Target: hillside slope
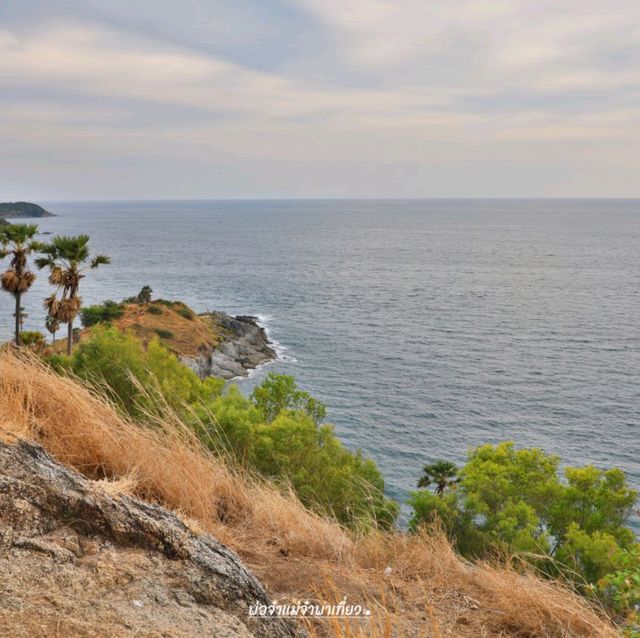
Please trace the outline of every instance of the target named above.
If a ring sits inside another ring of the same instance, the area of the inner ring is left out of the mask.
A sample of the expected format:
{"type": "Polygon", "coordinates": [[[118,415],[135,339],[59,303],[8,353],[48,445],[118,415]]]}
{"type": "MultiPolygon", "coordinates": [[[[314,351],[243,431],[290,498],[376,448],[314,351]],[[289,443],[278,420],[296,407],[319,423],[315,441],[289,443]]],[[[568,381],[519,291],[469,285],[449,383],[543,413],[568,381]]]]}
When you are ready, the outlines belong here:
{"type": "MultiPolygon", "coordinates": [[[[556,583],[543,580],[530,573],[518,573],[506,567],[466,563],[455,554],[443,535],[435,531],[421,535],[372,532],[363,536],[346,531],[336,523],[308,512],[290,492],[283,491],[233,466],[203,449],[187,428],[169,413],[146,428],[122,419],[109,404],[73,380],[59,377],[35,360],[18,359],[9,352],[0,353],[0,437],[21,436],[41,443],[57,460],[72,467],[93,480],[109,480],[111,487],[177,512],[194,532],[207,532],[234,550],[264,583],[271,597],[281,601],[311,600],[334,603],[346,596],[350,603],[365,605],[373,611],[368,621],[318,623],[312,629],[320,635],[345,636],[426,636],[460,638],[535,638],[612,638],[619,633],[582,599],[556,583]]],[[[49,616],[65,602],[68,592],[56,590],[39,602],[49,616]]],[[[100,580],[99,570],[85,584],[93,596],[108,595],[108,584],[100,580]]],[[[148,564],[144,578],[153,589],[163,572],[148,564]]],[[[4,613],[20,627],[24,605],[15,605],[4,613]]],[[[13,571],[3,586],[20,590],[20,583],[13,571]]]]}

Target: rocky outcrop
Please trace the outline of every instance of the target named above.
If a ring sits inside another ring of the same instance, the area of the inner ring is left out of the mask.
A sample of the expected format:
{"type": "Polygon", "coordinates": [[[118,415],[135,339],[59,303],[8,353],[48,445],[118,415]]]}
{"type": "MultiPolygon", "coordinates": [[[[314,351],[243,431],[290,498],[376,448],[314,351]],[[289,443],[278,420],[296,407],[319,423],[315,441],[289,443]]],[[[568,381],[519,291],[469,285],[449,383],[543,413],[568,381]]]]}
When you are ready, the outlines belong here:
{"type": "Polygon", "coordinates": [[[280,619],[249,617],[248,608],[257,601],[268,604],[265,589],[230,550],[208,535],[197,535],[168,510],[125,496],[113,496],[106,482],[93,482],[53,460],[40,446],[22,441],[12,445],[0,442],[0,636],[83,636],[214,637],[225,638],[253,636],[275,638],[296,636],[295,628],[280,619]]]}
{"type": "Polygon", "coordinates": [[[276,353],[270,345],[265,330],[259,325],[256,317],[248,316],[239,316],[233,317],[221,312],[212,312],[200,316],[210,320],[222,338],[216,349],[203,351],[194,357],[181,356],[181,361],[193,369],[202,378],[213,376],[229,379],[237,377],[246,377],[250,371],[276,358],[276,353]]]}

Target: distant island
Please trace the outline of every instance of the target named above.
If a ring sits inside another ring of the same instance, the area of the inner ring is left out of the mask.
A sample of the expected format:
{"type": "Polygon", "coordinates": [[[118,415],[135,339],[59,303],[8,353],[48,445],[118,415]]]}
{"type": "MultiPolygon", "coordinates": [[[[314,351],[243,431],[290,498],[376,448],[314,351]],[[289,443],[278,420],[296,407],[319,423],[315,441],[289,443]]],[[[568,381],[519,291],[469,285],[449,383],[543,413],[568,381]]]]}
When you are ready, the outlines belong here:
{"type": "Polygon", "coordinates": [[[10,225],[9,222],[2,218],[0,218],[0,226],[9,225],[10,225]]]}
{"type": "MultiPolygon", "coordinates": [[[[8,203],[0,203],[0,216],[11,218],[29,218],[52,217],[54,215],[37,204],[26,202],[10,202],[8,203]]],[[[0,223],[1,226],[3,221],[7,221],[3,219],[0,223]]]]}

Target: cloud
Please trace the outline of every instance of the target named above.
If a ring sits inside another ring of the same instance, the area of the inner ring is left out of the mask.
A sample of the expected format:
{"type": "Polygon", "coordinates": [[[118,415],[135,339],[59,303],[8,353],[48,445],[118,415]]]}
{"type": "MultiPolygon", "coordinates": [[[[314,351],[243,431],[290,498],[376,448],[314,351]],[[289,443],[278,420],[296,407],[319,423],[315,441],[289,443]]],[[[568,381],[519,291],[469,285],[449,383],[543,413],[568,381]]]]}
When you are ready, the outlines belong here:
{"type": "MultiPolygon", "coordinates": [[[[172,12],[175,28],[156,17],[145,24],[143,7],[137,5],[129,25],[124,4],[110,17],[108,2],[90,0],[82,13],[72,0],[66,0],[67,11],[28,14],[3,20],[0,30],[0,87],[3,93],[0,128],[5,156],[0,162],[8,186],[43,178],[45,167],[65,155],[55,178],[98,195],[105,174],[117,175],[126,194],[136,190],[134,179],[122,174],[121,166],[135,158],[148,178],[142,192],[149,194],[156,173],[159,190],[167,186],[167,167],[175,160],[174,176],[193,185],[193,174],[201,174],[194,196],[214,195],[225,187],[216,177],[225,162],[228,182],[264,183],[271,174],[281,193],[294,166],[313,166],[324,174],[312,178],[312,170],[295,170],[308,182],[290,184],[297,194],[354,194],[349,174],[366,176],[365,166],[390,167],[372,190],[385,195],[441,195],[421,189],[419,177],[446,167],[451,171],[449,193],[458,179],[462,195],[472,167],[509,164],[521,175],[512,185],[534,195],[550,176],[539,168],[542,149],[565,162],[565,171],[579,174],[581,164],[599,157],[605,166],[601,194],[628,180],[618,176],[637,172],[640,122],[640,53],[636,44],[640,31],[640,5],[624,0],[612,0],[604,7],[593,0],[567,0],[560,6],[547,0],[451,0],[445,4],[426,0],[291,0],[290,11],[261,8],[264,25],[247,24],[247,33],[216,39],[222,31],[241,30],[249,10],[238,0],[233,11],[207,25],[211,10],[198,0],[190,0],[186,13],[172,12]],[[194,42],[188,41],[194,10],[201,17],[194,42]],[[340,172],[327,168],[340,160],[340,172]]],[[[497,169],[486,188],[498,191],[505,183],[497,169]]]]}

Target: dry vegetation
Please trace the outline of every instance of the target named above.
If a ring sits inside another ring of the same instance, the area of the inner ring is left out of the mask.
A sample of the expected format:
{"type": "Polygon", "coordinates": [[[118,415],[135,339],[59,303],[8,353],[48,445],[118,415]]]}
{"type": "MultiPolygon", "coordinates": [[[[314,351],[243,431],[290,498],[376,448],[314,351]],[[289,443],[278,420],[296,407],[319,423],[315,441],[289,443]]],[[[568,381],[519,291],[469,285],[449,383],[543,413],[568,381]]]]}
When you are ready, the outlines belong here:
{"type": "MultiPolygon", "coordinates": [[[[162,344],[175,354],[193,356],[201,352],[211,352],[219,343],[222,329],[216,325],[212,317],[197,315],[183,302],[153,302],[143,304],[133,303],[124,305],[124,313],[122,317],[113,320],[110,322],[122,332],[130,331],[146,344],[153,338],[161,337],[162,344]]],[[[88,328],[81,330],[82,342],[88,339],[92,329],[88,328]]],[[[58,340],[56,351],[63,352],[65,348],[64,340],[58,340]]]]}
{"type": "Polygon", "coordinates": [[[451,636],[586,637],[619,635],[616,630],[583,600],[556,584],[497,566],[467,564],[456,555],[444,537],[435,530],[417,537],[399,533],[374,533],[359,538],[333,522],[310,513],[293,496],[243,472],[207,452],[170,412],[147,428],[122,419],[107,402],[73,380],[61,378],[31,358],[18,359],[10,352],[0,353],[0,432],[3,438],[23,437],[39,441],[55,458],[104,483],[111,491],[125,491],[175,510],[197,531],[208,531],[235,550],[261,578],[275,599],[337,601],[346,596],[349,602],[365,604],[372,609],[371,621],[329,622],[311,628],[312,634],[342,636],[451,636]]]}

